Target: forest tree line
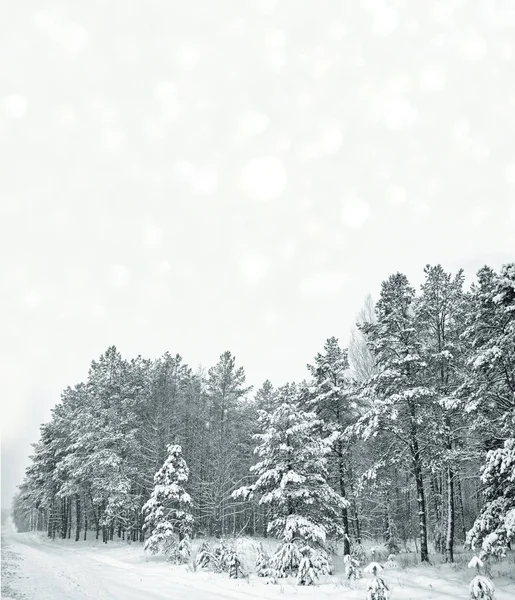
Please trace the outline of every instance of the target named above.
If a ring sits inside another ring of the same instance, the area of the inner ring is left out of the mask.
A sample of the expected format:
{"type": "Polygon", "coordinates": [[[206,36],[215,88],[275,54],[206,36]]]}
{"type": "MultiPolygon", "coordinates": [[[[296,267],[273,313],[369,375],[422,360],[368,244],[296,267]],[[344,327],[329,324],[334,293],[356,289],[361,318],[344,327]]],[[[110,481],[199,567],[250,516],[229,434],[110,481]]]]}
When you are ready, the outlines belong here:
{"type": "Polygon", "coordinates": [[[341,499],[336,519],[346,553],[365,538],[383,541],[390,551],[402,550],[414,542],[423,562],[428,560],[431,547],[452,562],[455,545],[466,540],[487,554],[503,554],[515,537],[515,264],[508,264],[497,273],[489,267],[482,268],[470,288],[465,290],[463,272],[447,274],[440,265],[425,267],[423,284],[417,292],[400,272],[383,281],[377,304],[366,303],[346,349],[334,337],[329,339],[307,368],[305,381],[277,386],[266,380],[257,391],[247,385],[245,372],[229,351],[222,354],[217,364],[207,371],[190,368],[179,355],[166,354],[155,361],[141,357],[125,360],[113,346],[91,364],[87,381],[66,389],[34,447],[31,463],[12,507],[17,530],[45,530],[50,537],[85,539],[89,535],[138,541],[144,540],[142,509],[152,493],[154,476],[166,460],[168,444],[179,444],[190,472],[188,492],[192,499],[193,536],[268,535],[268,524],[278,521],[270,506],[251,497],[238,499],[236,491],[256,483],[251,467],[256,464],[256,434],[262,437],[289,405],[298,415],[315,413],[319,424],[312,435],[331,448],[327,457],[327,482],[341,499]]]}

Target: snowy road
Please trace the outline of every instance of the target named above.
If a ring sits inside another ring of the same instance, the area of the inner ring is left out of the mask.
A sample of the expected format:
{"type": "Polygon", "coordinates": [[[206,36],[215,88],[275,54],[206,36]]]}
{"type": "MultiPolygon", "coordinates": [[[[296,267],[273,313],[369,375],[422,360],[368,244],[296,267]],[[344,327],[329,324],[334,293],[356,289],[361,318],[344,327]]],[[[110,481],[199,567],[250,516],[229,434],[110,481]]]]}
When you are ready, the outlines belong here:
{"type": "MultiPolygon", "coordinates": [[[[229,580],[226,575],[203,572],[194,573],[183,567],[175,567],[163,561],[153,560],[147,562],[139,544],[131,546],[116,542],[104,545],[94,540],[76,543],[71,540],[50,540],[43,535],[17,533],[5,528],[2,533],[2,600],[241,600],[283,600],[287,596],[309,600],[362,600],[366,595],[366,580],[348,583],[343,576],[333,578],[330,583],[304,588],[285,582],[278,585],[264,585],[263,580],[254,576],[249,580],[229,580]]],[[[466,569],[454,570],[445,565],[408,568],[408,570],[385,570],[384,577],[390,585],[392,600],[457,600],[468,597],[468,584],[472,574],[466,569]]],[[[511,576],[496,580],[496,600],[509,600],[515,598],[514,570],[509,566],[511,576]]]]}
{"type": "MultiPolygon", "coordinates": [[[[121,561],[113,556],[117,552],[105,552],[94,547],[74,546],[72,541],[66,548],[61,544],[43,540],[35,536],[5,532],[2,537],[2,551],[8,566],[8,581],[3,582],[9,595],[2,594],[3,599],[46,600],[138,600],[186,599],[199,597],[198,589],[194,589],[186,582],[175,580],[169,566],[145,564],[137,565],[121,561]]],[[[220,600],[229,596],[207,589],[202,589],[202,598],[206,600],[220,600]]]]}

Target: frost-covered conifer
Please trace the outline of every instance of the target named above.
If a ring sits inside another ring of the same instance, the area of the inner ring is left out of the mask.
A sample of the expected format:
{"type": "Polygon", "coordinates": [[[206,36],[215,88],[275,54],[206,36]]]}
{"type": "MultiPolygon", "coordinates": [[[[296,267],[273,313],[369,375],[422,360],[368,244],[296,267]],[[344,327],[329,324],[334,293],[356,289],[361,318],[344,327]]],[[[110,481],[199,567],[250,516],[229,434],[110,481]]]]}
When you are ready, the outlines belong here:
{"type": "Polygon", "coordinates": [[[322,549],[312,547],[307,545],[300,548],[300,555],[301,557],[298,569],[297,582],[300,585],[313,585],[321,575],[328,574],[332,571],[331,570],[326,552],[322,549]]]}
{"type": "Polygon", "coordinates": [[[260,543],[258,549],[255,566],[256,572],[259,577],[266,577],[271,575],[270,560],[269,556],[264,550],[260,543]]]}
{"type": "Polygon", "coordinates": [[[385,581],[377,574],[383,570],[380,564],[372,561],[365,569],[365,572],[372,573],[373,577],[369,581],[367,585],[367,600],[387,600],[389,589],[385,581]]]}
{"type": "MultiPolygon", "coordinates": [[[[314,366],[307,365],[313,379],[305,393],[305,402],[310,410],[314,411],[322,422],[326,431],[332,433],[334,442],[328,459],[335,487],[344,499],[349,493],[349,480],[352,470],[349,466],[352,460],[350,439],[344,435],[346,427],[356,421],[359,415],[356,399],[357,394],[354,383],[351,379],[347,349],[341,348],[337,339],[333,337],[326,340],[323,353],[316,354],[314,366]]],[[[341,512],[341,518],[344,534],[344,553],[348,554],[350,550],[350,538],[349,517],[347,507],[342,507],[341,512]]],[[[354,498],[354,520],[358,540],[360,537],[360,525],[357,513],[356,503],[354,498]]]]}
{"type": "Polygon", "coordinates": [[[480,575],[480,568],[483,567],[483,562],[477,557],[473,557],[467,567],[477,569],[477,575],[471,582],[469,586],[469,596],[470,600],[494,600],[494,593],[495,589],[493,583],[487,577],[480,575]]]}
{"type": "Polygon", "coordinates": [[[397,568],[398,566],[398,564],[395,559],[395,554],[390,554],[387,559],[387,561],[385,564],[386,567],[391,568],[397,568]]]}
{"type": "Polygon", "coordinates": [[[481,478],[485,487],[484,494],[486,502],[480,514],[467,536],[467,543],[472,547],[481,547],[480,556],[485,557],[489,555],[505,556],[508,545],[515,541],[515,439],[511,438],[505,441],[502,448],[489,451],[481,478]]]}
{"type": "Polygon", "coordinates": [[[475,349],[472,359],[474,377],[467,400],[466,410],[476,415],[476,429],[483,431],[491,448],[487,454],[481,477],[484,488],[485,504],[467,536],[467,544],[481,548],[480,555],[484,557],[490,555],[503,556],[509,544],[515,541],[515,345],[515,263],[504,266],[498,276],[486,267],[478,273],[479,282],[473,291],[473,304],[476,318],[471,321],[467,334],[475,349]]]}
{"type": "Polygon", "coordinates": [[[269,505],[271,515],[267,530],[283,542],[271,561],[279,575],[297,571],[301,560],[300,547],[325,548],[327,533],[341,531],[339,511],[349,503],[333,490],[327,482],[327,455],[331,450],[333,440],[320,435],[320,423],[315,414],[302,411],[298,404],[296,387],[287,385],[279,391],[278,407],[270,414],[261,411],[260,417],[261,433],[255,436],[260,443],[255,452],[261,459],[251,470],[258,476],[253,486],[238,489],[234,496],[247,498],[257,495],[261,504],[269,505]]]}
{"type": "Polygon", "coordinates": [[[195,563],[197,568],[205,569],[211,564],[215,563],[215,559],[211,548],[208,542],[204,541],[201,545],[197,554],[195,563]]]}
{"type": "MultiPolygon", "coordinates": [[[[361,327],[366,335],[377,364],[377,372],[365,386],[364,396],[372,406],[351,430],[366,441],[380,433],[384,436],[391,436],[391,449],[395,443],[397,448],[388,458],[388,463],[395,456],[397,460],[405,454],[410,461],[416,487],[420,533],[420,554],[422,562],[429,561],[427,538],[427,511],[424,484],[423,435],[429,421],[423,424],[435,393],[427,384],[427,365],[421,356],[422,343],[414,316],[415,291],[410,285],[405,275],[397,272],[382,283],[381,294],[376,306],[377,323],[366,323],[361,327]]],[[[382,456],[376,463],[384,465],[385,461],[382,456]]]]}
{"type": "Polygon", "coordinates": [[[232,548],[230,548],[227,554],[226,561],[226,567],[229,573],[229,578],[235,579],[239,577],[243,574],[242,567],[242,562],[236,551],[232,548]]]}
{"type": "Polygon", "coordinates": [[[360,562],[355,558],[350,555],[345,555],[344,558],[345,567],[346,575],[347,579],[358,579],[362,577],[362,573],[360,567],[360,562]]]}
{"type": "MultiPolygon", "coordinates": [[[[150,498],[142,509],[145,515],[144,529],[150,534],[145,543],[145,549],[154,554],[161,552],[170,557],[177,556],[177,544],[190,536],[193,520],[191,512],[191,498],[184,488],[188,481],[189,470],[182,455],[182,448],[178,445],[167,446],[168,456],[160,470],[154,476],[154,487],[150,498]]],[[[186,551],[185,544],[182,544],[182,552],[186,551]]]]}

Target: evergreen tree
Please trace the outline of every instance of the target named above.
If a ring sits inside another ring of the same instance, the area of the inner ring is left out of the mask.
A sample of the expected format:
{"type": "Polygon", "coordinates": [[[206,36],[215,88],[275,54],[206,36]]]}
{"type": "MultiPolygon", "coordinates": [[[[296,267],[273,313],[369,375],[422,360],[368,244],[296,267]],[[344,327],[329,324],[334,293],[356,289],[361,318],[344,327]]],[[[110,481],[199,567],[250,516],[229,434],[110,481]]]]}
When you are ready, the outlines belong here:
{"type": "Polygon", "coordinates": [[[245,396],[252,388],[245,386],[246,377],[243,367],[236,367],[235,359],[229,351],[221,355],[218,363],[208,371],[207,394],[209,405],[209,464],[210,468],[209,493],[209,505],[212,515],[209,525],[212,534],[225,536],[230,526],[230,517],[234,516],[230,504],[231,493],[235,490],[241,478],[237,453],[235,449],[241,438],[242,426],[245,422],[245,414],[247,406],[244,402],[245,396]]]}
{"type": "MultiPolygon", "coordinates": [[[[444,478],[447,492],[447,508],[445,534],[442,538],[442,543],[445,547],[446,559],[449,563],[454,561],[455,513],[455,481],[458,476],[460,452],[463,446],[462,436],[457,433],[462,430],[463,418],[453,397],[463,380],[465,349],[462,339],[464,327],[463,310],[464,306],[463,289],[463,275],[462,270],[454,277],[444,271],[440,265],[433,267],[427,265],[424,271],[426,276],[422,289],[422,294],[416,303],[415,311],[417,323],[422,340],[421,354],[428,367],[426,380],[435,392],[432,412],[437,425],[435,429],[436,437],[430,446],[431,452],[430,460],[433,466],[431,477],[439,476],[444,478]]],[[[438,532],[440,526],[442,498],[435,498],[436,505],[436,527],[438,532]]],[[[432,482],[433,490],[437,486],[432,482]]]]}
{"type": "MultiPolygon", "coordinates": [[[[313,366],[307,365],[314,381],[309,388],[308,407],[315,412],[334,441],[331,453],[328,458],[330,470],[335,487],[344,499],[348,493],[348,485],[347,480],[351,480],[351,452],[350,439],[344,435],[345,429],[354,422],[359,416],[355,390],[350,379],[348,355],[347,351],[341,349],[337,339],[333,337],[326,341],[323,354],[318,353],[313,366]]],[[[350,534],[348,509],[345,505],[342,509],[342,521],[344,536],[344,554],[350,554],[350,534]]],[[[359,533],[359,523],[355,499],[353,499],[353,505],[359,533]]]]}
{"type": "Polygon", "coordinates": [[[161,552],[170,557],[176,555],[182,558],[190,554],[188,544],[191,534],[193,519],[191,512],[191,498],[185,489],[189,476],[189,470],[182,455],[182,448],[178,445],[171,445],[167,447],[168,456],[163,465],[155,475],[154,482],[154,487],[150,498],[143,507],[145,518],[144,528],[149,534],[144,546],[153,554],[161,552]],[[178,547],[178,543],[182,543],[182,547],[178,547]]]}
{"type": "Polygon", "coordinates": [[[364,324],[363,328],[376,361],[378,372],[367,382],[364,394],[373,405],[353,428],[365,441],[381,432],[390,437],[398,448],[390,447],[390,453],[408,452],[415,481],[418,505],[421,561],[429,561],[427,537],[427,514],[423,475],[422,434],[422,422],[426,428],[429,423],[428,412],[434,393],[427,383],[426,365],[421,356],[421,345],[414,317],[413,304],[415,292],[404,275],[397,273],[382,284],[381,295],[376,307],[377,323],[364,324]]]}
{"type": "Polygon", "coordinates": [[[485,268],[478,273],[479,284],[472,291],[472,304],[475,310],[475,320],[471,321],[467,333],[473,344],[474,353],[471,359],[474,378],[472,385],[464,388],[469,394],[465,408],[476,416],[475,428],[485,433],[487,454],[481,477],[484,488],[485,504],[467,537],[468,544],[482,547],[482,555],[503,555],[509,545],[515,538],[515,337],[515,264],[504,265],[498,277],[491,269],[485,268]]]}
{"type": "Polygon", "coordinates": [[[327,456],[331,451],[333,439],[320,437],[321,423],[314,413],[308,413],[301,410],[298,403],[298,395],[295,385],[286,385],[278,391],[278,406],[271,414],[261,411],[260,418],[262,432],[254,437],[260,442],[255,451],[261,460],[251,468],[257,479],[253,485],[239,489],[234,495],[245,498],[259,496],[259,503],[270,506],[271,518],[268,524],[268,531],[283,542],[273,559],[273,565],[279,573],[284,574],[290,570],[296,571],[300,563],[300,545],[307,545],[324,553],[328,533],[342,533],[342,528],[339,524],[338,512],[349,502],[335,492],[327,482],[327,456]]]}

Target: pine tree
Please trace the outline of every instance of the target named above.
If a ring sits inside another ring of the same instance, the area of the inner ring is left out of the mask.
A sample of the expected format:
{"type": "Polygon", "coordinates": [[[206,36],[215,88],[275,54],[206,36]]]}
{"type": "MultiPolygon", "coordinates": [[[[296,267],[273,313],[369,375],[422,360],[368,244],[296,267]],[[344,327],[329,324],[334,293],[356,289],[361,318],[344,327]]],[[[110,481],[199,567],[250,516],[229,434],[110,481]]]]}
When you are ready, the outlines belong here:
{"type": "Polygon", "coordinates": [[[246,423],[244,417],[245,407],[243,400],[252,387],[245,386],[246,377],[243,367],[236,367],[235,359],[230,352],[226,352],[221,355],[218,363],[208,371],[207,394],[209,405],[209,432],[210,454],[209,458],[210,476],[209,486],[212,517],[209,524],[211,529],[210,533],[220,536],[225,535],[228,531],[230,524],[229,500],[240,478],[237,454],[234,450],[240,439],[241,425],[246,423]]]}
{"type": "MultiPolygon", "coordinates": [[[[382,284],[381,295],[376,307],[377,323],[364,324],[363,328],[376,361],[378,372],[366,384],[364,395],[373,405],[352,429],[366,441],[381,432],[390,438],[392,443],[398,445],[395,452],[391,446],[389,452],[399,455],[408,451],[416,486],[419,518],[421,561],[429,561],[427,538],[427,514],[423,476],[422,435],[422,419],[427,415],[434,393],[427,385],[426,365],[421,356],[421,345],[414,318],[413,304],[415,292],[404,275],[397,273],[382,284]]],[[[383,457],[377,464],[386,464],[383,457]]]]}
{"type": "Polygon", "coordinates": [[[234,495],[245,498],[259,496],[259,503],[270,506],[271,518],[268,524],[268,531],[283,542],[272,560],[274,568],[283,575],[290,571],[296,572],[301,560],[299,544],[324,551],[328,533],[341,532],[343,528],[339,525],[338,512],[349,503],[333,490],[327,482],[327,455],[331,450],[333,439],[320,437],[321,422],[317,419],[315,414],[302,411],[298,403],[298,394],[295,386],[289,385],[279,389],[279,405],[271,414],[260,412],[261,433],[254,436],[260,443],[255,451],[261,460],[251,469],[258,479],[253,485],[239,489],[234,495]]]}
{"type": "Polygon", "coordinates": [[[365,568],[365,572],[370,573],[374,576],[372,578],[367,584],[367,600],[387,600],[389,589],[383,578],[379,576],[379,572],[383,570],[380,564],[372,562],[365,568]]]}
{"type": "Polygon", "coordinates": [[[491,269],[485,268],[478,273],[478,284],[472,290],[472,305],[474,309],[474,318],[470,323],[467,333],[475,351],[471,359],[474,379],[471,385],[463,389],[469,392],[465,409],[475,414],[475,428],[485,434],[487,454],[481,477],[484,488],[485,504],[467,536],[468,544],[481,548],[481,556],[504,555],[509,544],[515,540],[515,329],[515,264],[504,265],[498,277],[491,269]]]}
{"type": "MultiPolygon", "coordinates": [[[[323,353],[316,356],[314,366],[307,365],[313,378],[313,382],[309,389],[308,405],[317,415],[333,438],[334,442],[331,453],[328,458],[336,488],[341,496],[345,499],[348,494],[348,481],[351,471],[350,467],[351,455],[350,439],[344,435],[345,429],[354,422],[359,416],[355,390],[350,377],[348,355],[347,351],[341,349],[337,339],[333,337],[326,341],[323,353]]],[[[342,521],[344,536],[344,554],[350,554],[350,534],[348,509],[345,505],[342,509],[342,521]]],[[[353,504],[359,539],[359,522],[354,498],[353,504]]]]}
{"type": "Polygon", "coordinates": [[[144,529],[150,534],[145,543],[145,549],[154,554],[161,552],[168,556],[177,555],[184,557],[185,545],[177,549],[178,542],[190,539],[193,520],[191,512],[191,498],[185,489],[189,476],[189,470],[182,455],[182,447],[170,444],[167,448],[168,456],[160,470],[155,474],[153,491],[150,498],[143,507],[145,518],[144,529]]]}
{"type": "MultiPolygon", "coordinates": [[[[457,434],[458,426],[463,426],[463,416],[453,396],[463,381],[465,349],[462,339],[464,326],[463,311],[464,305],[463,288],[463,275],[462,270],[454,277],[444,271],[440,264],[434,267],[427,265],[424,271],[426,277],[422,287],[422,294],[415,304],[415,314],[422,341],[422,356],[428,367],[426,382],[435,392],[432,413],[436,422],[435,435],[431,445],[433,470],[432,477],[444,475],[447,491],[447,509],[445,533],[442,531],[441,542],[448,562],[454,562],[453,554],[455,531],[455,480],[458,475],[460,450],[463,446],[463,439],[457,434]]],[[[437,512],[436,532],[444,529],[438,521],[441,516],[437,512]]]]}
{"type": "Polygon", "coordinates": [[[472,547],[481,547],[480,557],[486,557],[490,555],[504,556],[510,545],[515,542],[515,438],[510,438],[505,441],[502,448],[488,451],[481,478],[484,487],[485,504],[467,537],[467,544],[472,547]]]}
{"type": "Polygon", "coordinates": [[[495,589],[493,583],[486,577],[480,574],[480,568],[483,567],[483,562],[477,557],[473,557],[467,566],[470,568],[476,568],[477,574],[471,582],[469,586],[469,600],[494,600],[494,595],[495,589]]]}

